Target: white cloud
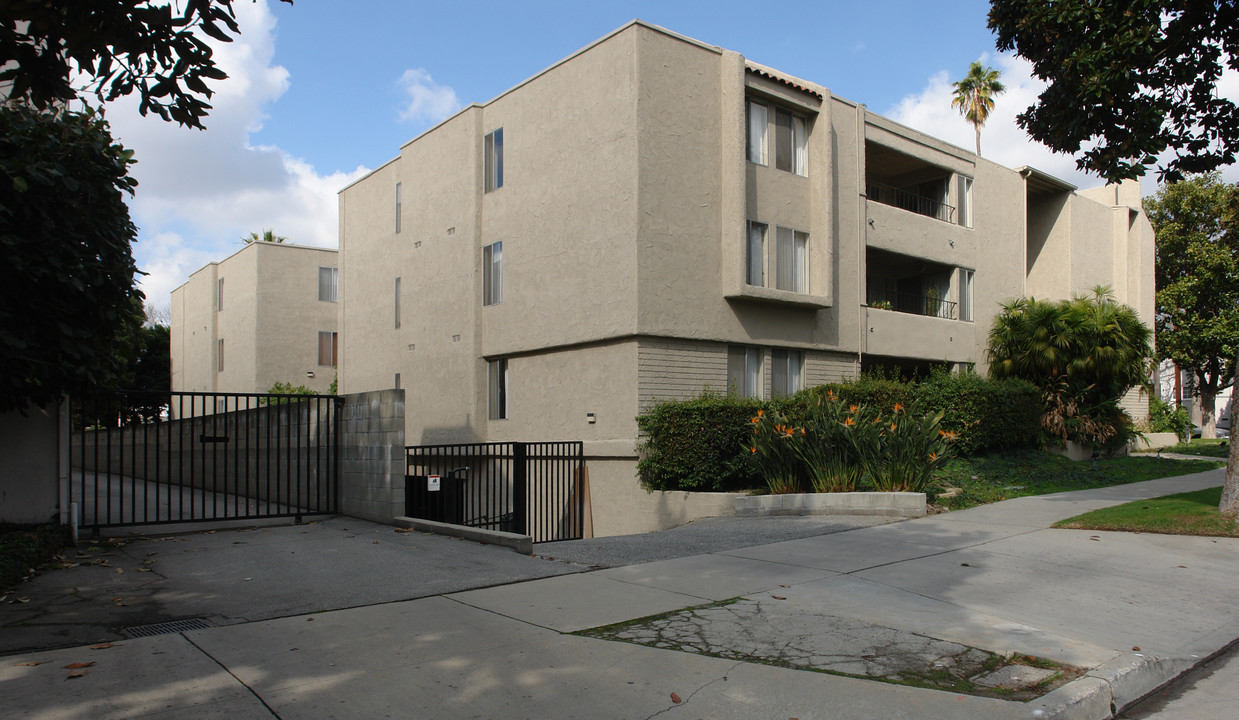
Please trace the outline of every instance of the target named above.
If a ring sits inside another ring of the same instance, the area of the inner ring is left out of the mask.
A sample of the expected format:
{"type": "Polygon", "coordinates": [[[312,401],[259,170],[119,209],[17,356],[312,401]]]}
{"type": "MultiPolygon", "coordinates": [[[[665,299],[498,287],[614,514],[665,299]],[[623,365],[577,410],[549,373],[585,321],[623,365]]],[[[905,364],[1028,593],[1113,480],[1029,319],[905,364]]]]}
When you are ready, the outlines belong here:
{"type": "MultiPolygon", "coordinates": [[[[1077,170],[1074,156],[1055,153],[1033,140],[1016,124],[1015,116],[1030,106],[1045,87],[1045,83],[1032,76],[1031,64],[1022,58],[1010,55],[983,56],[978,60],[1001,71],[1001,80],[1008,90],[995,98],[995,107],[981,134],[981,148],[983,157],[1008,167],[1031,166],[1085,189],[1105,184],[1099,176],[1077,170]]],[[[908,126],[970,150],[976,148],[973,128],[951,104],[953,92],[950,76],[943,69],[930,77],[925,88],[918,93],[905,97],[884,114],[908,126]]],[[[1219,95],[1239,102],[1239,73],[1227,69],[1219,85],[1219,95]]],[[[1142,191],[1148,195],[1156,190],[1156,170],[1151,168],[1142,181],[1142,191]]],[[[1239,181],[1239,165],[1223,168],[1223,177],[1229,182],[1239,181]]]]}
{"type": "Polygon", "coordinates": [[[222,259],[240,248],[240,236],[269,227],[298,244],[332,247],[337,245],[338,190],[367,171],[360,167],[350,173],[318,174],[311,165],[277,147],[250,145],[250,134],[262,128],[265,107],[281,98],[291,81],[287,69],[274,64],[275,19],[265,0],[234,5],[242,33],[233,43],[212,43],[219,66],[230,76],[216,83],[205,131],[184,128],[151,115],[139,116],[136,98],[127,97],[106,107],[114,135],[136,155],[132,174],[140,184],[130,203],[131,213],[140,230],[134,253],[140,269],[150,274],[141,281],[150,303],[168,305],[168,292],[185,281],[189,274],[208,262],[222,259]]]}
{"type": "Polygon", "coordinates": [[[430,74],[423,68],[407,69],[398,81],[398,85],[408,97],[408,101],[397,115],[401,121],[421,121],[434,124],[450,116],[460,109],[461,105],[453,88],[436,84],[430,74]]]}
{"type": "MultiPolygon", "coordinates": [[[[1008,167],[1031,166],[1083,188],[1094,187],[1105,183],[1095,175],[1088,175],[1076,169],[1074,156],[1054,153],[1033,140],[1016,124],[1015,116],[1033,103],[1046,84],[1031,76],[1031,65],[1021,58],[1003,55],[992,58],[982,55],[981,62],[1001,71],[1001,79],[1007,90],[995,98],[995,106],[981,133],[981,148],[983,157],[1008,167]]],[[[974,129],[950,103],[954,93],[950,77],[944,69],[930,77],[927,86],[918,93],[904,98],[886,113],[889,117],[911,127],[970,150],[975,150],[974,129]]]]}

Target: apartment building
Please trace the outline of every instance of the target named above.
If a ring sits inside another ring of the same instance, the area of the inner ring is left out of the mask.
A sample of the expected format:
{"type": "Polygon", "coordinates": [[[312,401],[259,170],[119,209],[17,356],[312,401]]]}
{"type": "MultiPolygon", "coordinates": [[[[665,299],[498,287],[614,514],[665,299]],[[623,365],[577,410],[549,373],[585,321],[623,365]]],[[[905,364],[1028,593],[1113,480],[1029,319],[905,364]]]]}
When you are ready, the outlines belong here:
{"type": "Polygon", "coordinates": [[[223,392],[266,392],[277,382],[304,385],[317,392],[327,393],[335,377],[339,345],[338,320],[338,251],[284,243],[252,242],[220,262],[212,262],[191,275],[189,280],[171,293],[171,354],[173,391],[223,392]]]}
{"type": "Polygon", "coordinates": [[[636,20],[484,104],[473,104],[401,147],[399,156],[340,192],[341,330],[349,338],[340,355],[340,391],[351,393],[399,386],[407,391],[407,443],[559,439],[585,440],[598,534],[638,531],[675,520],[672,500],[640,490],[635,474],[638,412],[662,400],[694,396],[706,388],[766,398],[849,377],[877,365],[913,370],[939,365],[984,369],[985,336],[1001,302],[1022,295],[1059,299],[1105,284],[1148,320],[1153,314],[1153,237],[1135,183],[1084,191],[1031,168],[1007,168],[873,113],[816,85],[732,53],[636,20]]]}

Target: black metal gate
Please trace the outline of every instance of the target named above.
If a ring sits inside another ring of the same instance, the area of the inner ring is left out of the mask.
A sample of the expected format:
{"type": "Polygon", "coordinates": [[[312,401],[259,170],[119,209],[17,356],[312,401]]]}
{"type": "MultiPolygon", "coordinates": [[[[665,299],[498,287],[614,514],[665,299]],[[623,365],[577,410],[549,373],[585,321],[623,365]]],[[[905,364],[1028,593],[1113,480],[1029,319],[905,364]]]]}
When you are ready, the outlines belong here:
{"type": "Polygon", "coordinates": [[[584,458],[582,441],[529,443],[515,442],[413,446],[407,447],[406,494],[406,515],[416,518],[528,535],[537,543],[582,538],[584,533],[584,458]]]}
{"type": "Polygon", "coordinates": [[[137,391],[102,393],[72,400],[70,501],[76,504],[80,526],[93,528],[229,520],[292,517],[336,513],[338,505],[340,397],[238,393],[154,393],[137,391]]]}

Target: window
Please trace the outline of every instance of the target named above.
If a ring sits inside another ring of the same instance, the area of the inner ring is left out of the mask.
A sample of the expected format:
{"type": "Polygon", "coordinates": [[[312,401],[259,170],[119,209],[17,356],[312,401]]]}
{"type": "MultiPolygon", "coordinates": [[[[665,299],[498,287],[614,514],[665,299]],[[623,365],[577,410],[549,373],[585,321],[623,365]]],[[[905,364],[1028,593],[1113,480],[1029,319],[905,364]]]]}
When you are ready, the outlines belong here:
{"type": "Polygon", "coordinates": [[[960,269],[960,274],[959,297],[959,319],[965,321],[973,321],[973,285],[975,270],[960,269]]]}
{"type": "Polygon", "coordinates": [[[972,204],[972,193],[973,179],[965,176],[959,176],[959,196],[958,200],[959,212],[959,221],[962,226],[970,228],[973,227],[972,204]]]}
{"type": "Polygon", "coordinates": [[[224,368],[224,339],[221,338],[217,340],[217,372],[223,373],[224,368]]]}
{"type": "Polygon", "coordinates": [[[768,112],[766,106],[749,100],[747,104],[747,137],[748,161],[762,165],[767,165],[767,142],[768,112]]]}
{"type": "Polygon", "coordinates": [[[807,143],[807,119],[783,108],[774,107],[749,99],[746,104],[746,118],[747,152],[748,160],[756,164],[767,165],[769,161],[769,146],[773,141],[774,168],[807,177],[808,164],[807,143]],[[772,112],[773,116],[773,137],[770,128],[772,112]]]}
{"type": "Polygon", "coordinates": [[[224,278],[219,278],[217,282],[217,311],[222,311],[224,308],[224,297],[223,293],[224,289],[224,278]]]}
{"type": "Polygon", "coordinates": [[[750,221],[748,231],[746,258],[746,284],[757,286],[765,286],[765,278],[766,239],[768,227],[766,224],[750,221]]]}
{"type": "Polygon", "coordinates": [[[508,373],[507,358],[488,361],[488,416],[490,420],[508,419],[507,404],[508,373]]]}
{"type": "Polygon", "coordinates": [[[394,325],[395,329],[399,329],[401,326],[401,278],[396,276],[394,283],[394,325]]]}
{"type": "Polygon", "coordinates": [[[764,355],[764,350],[758,347],[735,345],[730,345],[728,349],[728,378],[729,392],[734,392],[741,397],[758,398],[763,397],[763,376],[762,367],[764,355]]]}
{"type": "Polygon", "coordinates": [[[484,192],[490,192],[503,186],[503,129],[499,128],[485,136],[484,143],[484,192]]]}
{"type": "Polygon", "coordinates": [[[394,376],[393,389],[401,389],[401,373],[395,373],[394,376]]]}
{"type": "Polygon", "coordinates": [[[318,272],[318,300],[324,302],[337,302],[338,298],[338,269],[334,267],[319,267],[318,272]]]}
{"type": "Polygon", "coordinates": [[[398,234],[401,229],[401,183],[396,181],[395,188],[395,205],[394,232],[398,234]]]}
{"type": "Polygon", "coordinates": [[[794,230],[790,228],[778,227],[776,235],[775,261],[776,269],[775,287],[782,290],[803,293],[808,292],[807,273],[807,253],[808,233],[794,230]]]}
{"type": "Polygon", "coordinates": [[[502,298],[502,242],[497,242],[483,247],[483,305],[495,305],[500,303],[502,298]]]}
{"type": "Polygon", "coordinates": [[[802,351],[774,349],[771,355],[771,387],[773,396],[778,397],[793,394],[803,388],[803,371],[804,357],[802,351]]]}
{"type": "Polygon", "coordinates": [[[329,331],[318,331],[318,365],[334,367],[337,365],[338,353],[338,333],[329,331]]]}

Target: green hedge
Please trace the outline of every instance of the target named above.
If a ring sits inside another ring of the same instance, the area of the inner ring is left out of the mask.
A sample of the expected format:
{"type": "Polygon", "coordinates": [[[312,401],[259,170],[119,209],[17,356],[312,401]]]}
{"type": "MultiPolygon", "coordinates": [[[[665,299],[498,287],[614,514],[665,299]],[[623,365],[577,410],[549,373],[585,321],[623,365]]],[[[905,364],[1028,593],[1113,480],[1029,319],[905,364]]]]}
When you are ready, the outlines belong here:
{"type": "Polygon", "coordinates": [[[638,470],[644,484],[648,489],[667,490],[730,491],[752,487],[758,480],[738,450],[751,432],[751,418],[767,405],[763,401],[708,394],[691,400],[661,403],[638,417],[638,426],[643,438],[638,470]]]}
{"type": "Polygon", "coordinates": [[[1030,383],[1012,379],[996,381],[970,373],[956,374],[942,372],[918,382],[868,375],[857,380],[809,388],[788,399],[764,401],[709,394],[691,400],[663,402],[636,418],[643,439],[638,469],[643,485],[652,490],[733,491],[757,486],[762,483],[739,450],[752,433],[751,419],[760,410],[778,409],[796,423],[807,403],[832,391],[844,403],[872,406],[887,413],[898,403],[918,414],[943,412],[942,429],[959,434],[955,449],[956,455],[973,455],[984,451],[1035,446],[1042,409],[1038,390],[1030,383]]]}

